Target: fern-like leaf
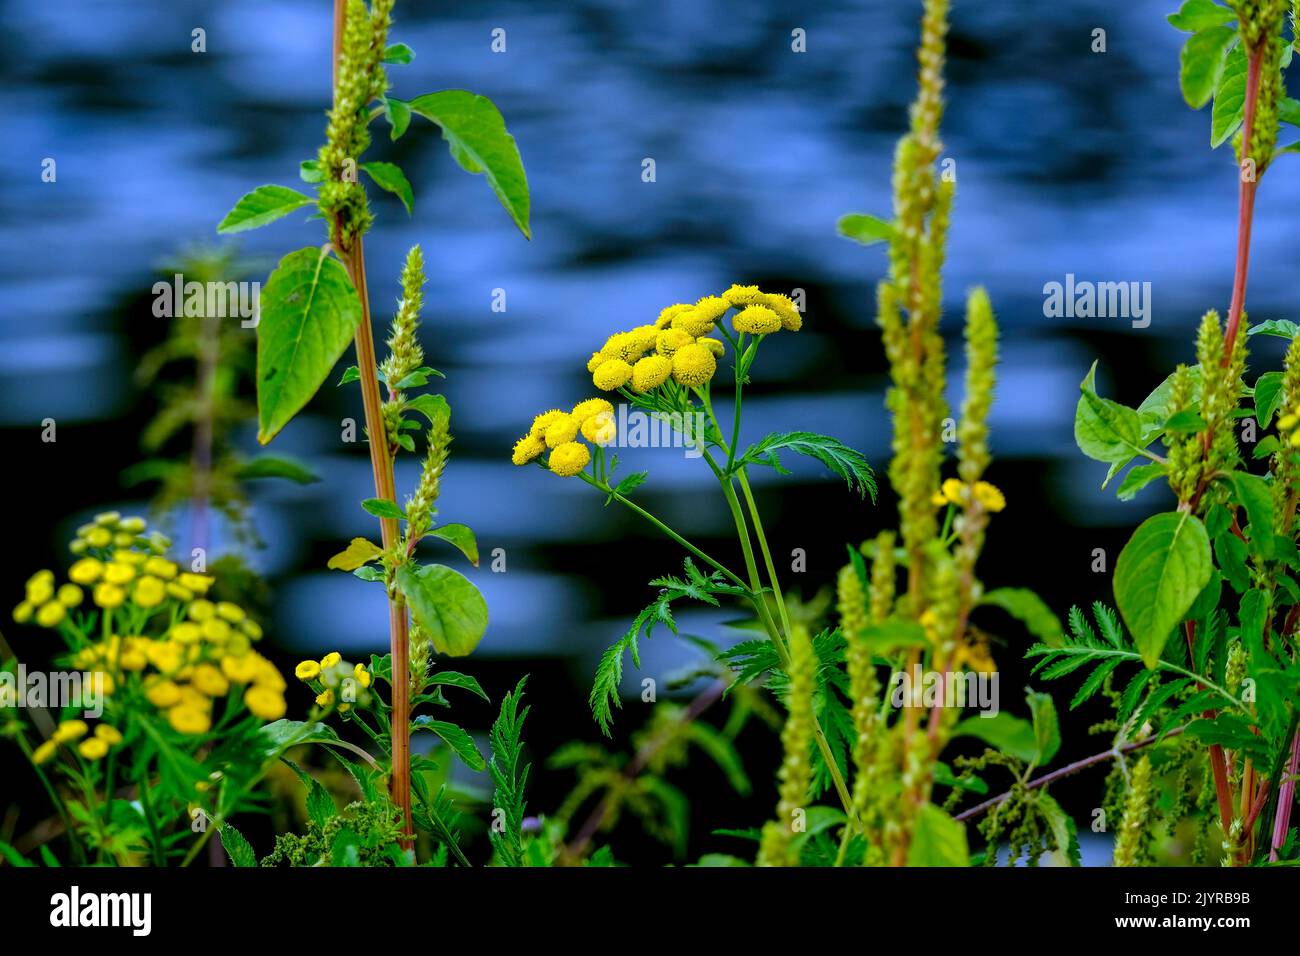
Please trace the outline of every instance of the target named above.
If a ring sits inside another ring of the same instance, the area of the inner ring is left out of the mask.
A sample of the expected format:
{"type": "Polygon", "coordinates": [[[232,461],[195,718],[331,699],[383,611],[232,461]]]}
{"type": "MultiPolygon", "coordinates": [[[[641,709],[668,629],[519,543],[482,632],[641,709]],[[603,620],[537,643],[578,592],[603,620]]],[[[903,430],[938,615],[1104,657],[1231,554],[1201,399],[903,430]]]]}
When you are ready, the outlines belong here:
{"type": "Polygon", "coordinates": [[[870,493],[872,501],[876,500],[877,488],[873,473],[864,455],[858,451],[829,436],[804,431],[769,434],[755,445],[750,446],[737,464],[737,468],[748,464],[765,465],[782,474],[790,473],[781,463],[778,450],[786,450],[815,459],[834,474],[843,479],[850,488],[864,498],[870,493]]]}
{"type": "Polygon", "coordinates": [[[494,783],[494,811],[501,811],[504,829],[499,830],[495,825],[490,829],[489,838],[498,856],[505,865],[515,867],[523,865],[522,822],[525,810],[525,790],[532,765],[524,764],[520,770],[522,747],[522,728],[530,708],[518,709],[527,679],[527,675],[518,682],[514,691],[504,696],[497,719],[493,722],[490,734],[492,756],[489,762],[489,770],[494,783]]]}

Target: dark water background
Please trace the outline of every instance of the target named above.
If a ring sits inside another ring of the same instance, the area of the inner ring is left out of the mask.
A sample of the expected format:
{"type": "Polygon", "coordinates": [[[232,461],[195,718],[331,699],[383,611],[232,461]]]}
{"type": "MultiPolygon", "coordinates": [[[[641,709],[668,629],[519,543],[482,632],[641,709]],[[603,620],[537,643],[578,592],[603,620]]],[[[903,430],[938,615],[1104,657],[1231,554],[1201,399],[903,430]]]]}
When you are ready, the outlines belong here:
{"type": "MultiPolygon", "coordinates": [[[[745,439],[796,427],[828,432],[864,450],[883,476],[890,441],[873,293],[885,257],[836,237],[835,218],[852,210],[888,215],[891,156],[913,93],[918,2],[825,0],[821,4],[588,0],[582,2],[399,3],[393,36],[417,50],[413,64],[389,69],[396,97],[461,86],[493,97],[518,141],[532,188],[533,242],[521,239],[482,181],[463,174],[422,121],[396,146],[379,132],[370,157],[400,162],[416,189],[415,217],[376,191],[377,228],[366,242],[377,325],[388,323],[404,249],[422,242],[429,270],[423,344],[454,408],[455,453],[441,499],[442,520],[471,523],[484,550],[506,549],[507,573],[471,572],[490,602],[493,626],[468,668],[494,696],[531,671],[533,758],[574,737],[595,738],[585,701],[596,659],[652,594],[644,582],[679,565],[677,550],[580,484],[509,465],[509,445],[535,412],[589,395],[584,359],[612,330],[651,320],[661,307],[743,282],[807,291],[806,330],[765,347],[746,417],[745,439]],[[790,30],[807,30],[807,53],[791,53],[790,30]],[[490,52],[493,28],[507,30],[507,53],[490,52]],[[640,181],[642,158],[656,159],[657,183],[640,181]],[[507,290],[508,312],[490,311],[495,288],[507,290]]],[[[1232,277],[1236,192],[1231,154],[1208,149],[1208,116],[1185,108],[1176,85],[1180,36],[1163,20],[1174,2],[975,3],[958,0],[953,11],[944,155],[957,160],[958,186],[945,288],[949,344],[958,346],[964,289],[987,285],[1004,330],[991,473],[1011,502],[994,524],[982,567],[987,586],[1032,586],[1059,611],[1109,594],[1108,578],[1089,572],[1094,547],[1115,555],[1140,517],[1167,504],[1157,489],[1128,505],[1097,489],[1105,469],[1077,454],[1071,432],[1077,384],[1097,357],[1102,392],[1135,405],[1189,351],[1197,319],[1208,306],[1226,310],[1232,277]],[[1121,318],[1046,319],[1042,287],[1070,273],[1082,280],[1151,282],[1154,321],[1142,331],[1121,318]],[[1108,34],[1105,54],[1090,52],[1096,27],[1108,34]]],[[[30,570],[58,562],[69,530],[99,509],[141,510],[116,477],[134,460],[152,400],[131,383],[134,358],[166,332],[149,308],[156,267],[184,244],[215,239],[214,225],[245,190],[265,181],[297,186],[296,164],[316,152],[328,95],[328,2],[58,2],[0,5],[6,172],[0,184],[0,438],[9,484],[5,573],[12,604],[30,570]],[[57,419],[58,443],[41,443],[40,420],[57,419]],[[40,182],[42,158],[58,160],[57,183],[40,182]],[[207,53],[190,52],[192,28],[207,30],[207,53]]],[[[356,656],[387,645],[380,590],[325,571],[326,558],[375,523],[355,502],[372,494],[365,445],[340,443],[338,421],[361,414],[355,391],[327,387],[272,445],[313,464],[324,483],[259,489],[254,518],[267,546],[255,560],[274,588],[268,637],[286,664],[336,648],[356,656]]],[[[808,571],[784,578],[807,597],[832,581],[845,547],[896,521],[888,493],[872,508],[813,470],[797,466],[794,478],[757,477],[775,554],[806,548],[808,571]]],[[[726,513],[705,468],[668,450],[626,452],[629,467],[652,469],[645,504],[735,564],[726,513]]],[[[1253,319],[1288,318],[1294,276],[1286,215],[1300,194],[1290,158],[1280,160],[1261,188],[1250,289],[1253,319]]],[[[738,802],[702,757],[675,777],[694,798],[695,852],[734,849],[708,830],[757,824],[771,811],[775,739],[741,738],[758,793],[738,802]]],[[[245,238],[242,251],[269,266],[286,251],[322,241],[319,224],[294,216],[245,238]]],[[[662,678],[694,659],[690,647],[661,633],[644,646],[643,673],[662,678]]],[[[1003,638],[1005,702],[1015,706],[1024,635],[994,612],[986,623],[1003,638]]],[[[1100,780],[1091,776],[1060,792],[1080,820],[1096,802],[1100,780]]],[[[1063,760],[1097,750],[1084,718],[1067,721],[1063,760]]],[[[554,810],[568,777],[541,772],[533,809],[554,810]]],[[[626,826],[617,841],[628,859],[663,857],[626,826]]],[[[715,615],[686,613],[683,628],[727,641],[715,615]]],[[[479,732],[493,709],[464,702],[456,717],[479,732]]],[[[20,653],[39,655],[40,634],[6,629],[20,653]]],[[[646,716],[635,697],[619,716],[623,734],[646,716]]],[[[416,480],[410,460],[398,471],[399,490],[416,480]]],[[[1257,347],[1256,370],[1278,361],[1257,347]]]]}

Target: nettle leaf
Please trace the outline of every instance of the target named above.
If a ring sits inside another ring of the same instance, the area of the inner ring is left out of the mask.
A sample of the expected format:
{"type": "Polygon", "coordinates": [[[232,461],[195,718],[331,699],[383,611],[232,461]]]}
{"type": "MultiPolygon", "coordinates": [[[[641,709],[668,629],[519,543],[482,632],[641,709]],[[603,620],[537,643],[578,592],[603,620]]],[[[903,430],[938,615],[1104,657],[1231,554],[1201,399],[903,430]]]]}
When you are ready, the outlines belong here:
{"type": "Polygon", "coordinates": [[[327,564],[328,569],[338,569],[351,572],[376,559],[383,554],[383,549],[363,537],[354,537],[346,550],[330,558],[327,564]]]}
{"type": "Polygon", "coordinates": [[[405,513],[402,508],[392,501],[381,498],[369,498],[361,501],[361,507],[369,513],[380,518],[405,519],[405,513]]]}
{"type": "Polygon", "coordinates": [[[876,483],[870,466],[862,453],[829,436],[804,431],[769,434],[758,443],[749,447],[738,465],[753,464],[766,465],[783,474],[788,473],[781,464],[778,451],[786,450],[815,459],[840,478],[863,498],[869,493],[873,502],[876,498],[876,483]]]}
{"type": "Polygon", "coordinates": [[[1157,461],[1137,466],[1129,470],[1116,493],[1119,500],[1132,500],[1139,491],[1152,481],[1165,475],[1167,467],[1157,461]]]}
{"type": "Polygon", "coordinates": [[[1077,404],[1074,429],[1076,443],[1083,453],[1094,460],[1113,463],[1126,463],[1145,449],[1140,418],[1136,410],[1096,395],[1094,382],[1097,363],[1095,361],[1080,386],[1081,394],[1077,404]]]}
{"type": "Polygon", "coordinates": [[[284,256],[261,293],[261,317],[257,329],[257,387],[259,424],[258,441],[267,444],[315,394],[352,340],[362,315],[356,291],[342,264],[323,248],[307,247],[284,256]]]}
{"type": "Polygon", "coordinates": [[[267,478],[280,478],[292,481],[298,484],[308,484],[320,482],[319,476],[297,460],[267,455],[262,455],[242,463],[235,472],[236,479],[247,480],[267,478]]]}
{"type": "Polygon", "coordinates": [[[1078,840],[1076,824],[1055,799],[1041,789],[1035,798],[1038,808],[1047,821],[1056,844],[1071,866],[1081,866],[1081,852],[1078,840]]]}
{"type": "Polygon", "coordinates": [[[382,62],[386,64],[409,64],[413,59],[415,54],[411,48],[405,43],[395,43],[386,48],[382,62]]]}
{"type": "Polygon", "coordinates": [[[1257,379],[1254,392],[1256,420],[1263,429],[1268,427],[1283,398],[1283,377],[1280,371],[1271,371],[1263,374],[1257,379]]]}
{"type": "Polygon", "coordinates": [[[360,164],[362,169],[368,174],[375,183],[383,189],[396,195],[401,200],[409,215],[413,213],[413,190],[403,171],[395,164],[387,162],[373,161],[360,164]]]}
{"type": "Polygon", "coordinates": [[[234,867],[257,867],[256,855],[246,838],[234,827],[228,823],[224,823],[219,827],[218,836],[222,846],[226,851],[234,867]]]}
{"type": "Polygon", "coordinates": [[[996,750],[1020,760],[1027,764],[1032,762],[1039,750],[1033,726],[1029,721],[1004,711],[989,717],[979,716],[962,719],[953,729],[952,736],[968,736],[977,738],[996,750]]]}
{"type": "Polygon", "coordinates": [[[917,867],[964,867],[970,865],[969,853],[965,826],[935,805],[927,803],[920,806],[907,855],[907,865],[917,867]]]}
{"type": "Polygon", "coordinates": [[[1117,559],[1114,576],[1114,590],[1117,606],[1148,668],[1154,668],[1174,627],[1182,620],[1210,578],[1212,569],[1209,541],[1204,525],[1194,516],[1179,511],[1154,515],[1140,525],[1117,559]]]}
{"type": "Polygon", "coordinates": [[[396,141],[406,132],[412,116],[410,106],[406,101],[382,94],[381,99],[384,111],[384,115],[391,128],[390,133],[390,141],[396,141]]]}
{"type": "Polygon", "coordinates": [[[1273,530],[1273,498],[1270,484],[1262,478],[1245,472],[1232,472],[1228,476],[1237,502],[1245,509],[1249,523],[1251,551],[1266,559],[1272,557],[1274,540],[1273,530]]]}
{"type": "Polygon", "coordinates": [[[1059,750],[1061,743],[1061,737],[1058,717],[1053,700],[1049,694],[1027,691],[1026,700],[1030,708],[1036,748],[1034,763],[1040,766],[1047,764],[1059,750]]]}
{"type": "Polygon", "coordinates": [[[839,235],[856,241],[864,245],[869,245],[892,240],[896,231],[894,223],[866,214],[846,214],[839,219],[836,227],[839,235]]]}
{"type": "Polygon", "coordinates": [[[449,524],[433,528],[428,534],[442,539],[459,549],[474,566],[479,566],[479,553],[475,535],[472,529],[463,524],[449,524]]]}
{"type": "Polygon", "coordinates": [[[1279,320],[1271,319],[1252,326],[1247,330],[1247,335],[1251,336],[1259,334],[1279,337],[1289,340],[1294,339],[1300,331],[1300,325],[1290,320],[1279,320]]]}
{"type": "Polygon", "coordinates": [[[477,587],[463,575],[451,568],[438,564],[419,566],[409,563],[398,568],[396,582],[409,603],[414,619],[429,636],[438,652],[455,657],[467,656],[474,650],[486,632],[489,618],[487,604],[477,587]]]}
{"type": "Polygon", "coordinates": [[[473,771],[480,772],[486,769],[487,763],[468,732],[457,725],[449,722],[436,720],[427,716],[418,716],[412,722],[412,730],[429,730],[436,734],[451,747],[452,751],[473,771]]]}
{"type": "Polygon", "coordinates": [[[1217,148],[1234,134],[1243,123],[1248,66],[1247,58],[1243,44],[1238,43],[1228,53],[1215,90],[1212,112],[1211,143],[1212,148],[1217,148]]]}
{"type": "Polygon", "coordinates": [[[447,90],[417,97],[408,103],[412,111],[439,126],[454,158],[470,174],[484,174],[491,188],[525,237],[531,238],[529,222],[530,202],[527,182],[521,158],[514,138],[507,130],[502,115],[490,99],[462,90],[447,90]]]}
{"type": "Polygon", "coordinates": [[[1001,608],[1024,625],[1029,632],[1050,647],[1058,647],[1065,642],[1060,620],[1045,602],[1034,591],[1024,588],[999,588],[985,593],[978,604],[1001,608]]]}
{"type": "Polygon", "coordinates": [[[1208,103],[1213,95],[1224,65],[1224,53],[1236,36],[1236,30],[1227,26],[1210,26],[1193,34],[1187,41],[1180,54],[1180,85],[1186,102],[1194,109],[1200,109],[1208,103]]]}
{"type": "Polygon", "coordinates": [[[217,227],[217,233],[225,235],[233,234],[264,226],[306,205],[314,204],[316,200],[287,187],[275,185],[263,185],[242,197],[217,227]]]}
{"type": "Polygon", "coordinates": [[[1230,22],[1237,16],[1233,11],[1217,4],[1212,0],[1185,0],[1178,11],[1167,16],[1168,22],[1178,30],[1186,32],[1196,32],[1230,22]]]}

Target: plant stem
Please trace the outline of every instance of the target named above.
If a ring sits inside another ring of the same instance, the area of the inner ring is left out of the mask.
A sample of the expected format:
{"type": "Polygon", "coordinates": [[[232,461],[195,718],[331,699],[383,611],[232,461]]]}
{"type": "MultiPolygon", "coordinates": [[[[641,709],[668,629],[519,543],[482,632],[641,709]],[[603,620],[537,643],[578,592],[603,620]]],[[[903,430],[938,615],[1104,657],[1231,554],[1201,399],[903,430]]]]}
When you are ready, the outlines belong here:
{"type": "MultiPolygon", "coordinates": [[[[1229,363],[1244,306],[1253,214],[1258,176],[1253,167],[1249,178],[1239,173],[1239,217],[1233,290],[1224,342],[1223,365],[1229,363]]],[[[1250,139],[1257,107],[1264,46],[1266,39],[1249,52],[1242,134],[1241,155],[1244,163],[1249,161],[1250,139]]]]}
{"type": "Polygon", "coordinates": [[[1279,852],[1287,837],[1296,787],[1296,776],[1300,771],[1300,731],[1293,735],[1289,756],[1282,779],[1274,821],[1269,858],[1273,863],[1279,861],[1279,852]]]}
{"type": "MultiPolygon", "coordinates": [[[[363,242],[360,236],[352,249],[344,249],[335,244],[356,290],[361,308],[361,318],[355,337],[355,347],[376,497],[396,503],[394,475],[383,419],[367,284],[363,242]]],[[[407,609],[399,594],[389,592],[392,713],[391,794],[402,815],[404,832],[403,848],[409,850],[414,846],[411,804],[410,749],[409,641],[407,609]]],[[[344,0],[334,0],[333,85],[337,97],[338,66],[346,14],[344,0]]],[[[397,544],[399,535],[397,519],[380,518],[383,547],[387,551],[397,544]]]]}

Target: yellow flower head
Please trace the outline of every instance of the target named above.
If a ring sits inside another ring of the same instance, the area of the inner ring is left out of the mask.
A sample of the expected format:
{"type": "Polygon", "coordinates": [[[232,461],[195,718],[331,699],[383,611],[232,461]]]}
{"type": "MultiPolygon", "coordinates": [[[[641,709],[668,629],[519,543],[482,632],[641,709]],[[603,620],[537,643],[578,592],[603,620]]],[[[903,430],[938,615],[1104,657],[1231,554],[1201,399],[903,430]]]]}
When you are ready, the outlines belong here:
{"type": "Polygon", "coordinates": [[[590,418],[583,422],[581,430],[583,437],[594,444],[602,446],[609,444],[616,436],[616,424],[612,413],[604,412],[590,418]]]}
{"type": "Polygon", "coordinates": [[[657,354],[647,356],[639,360],[633,368],[632,381],[633,389],[638,392],[647,392],[663,384],[669,377],[672,371],[672,359],[666,354],[657,354]]]}
{"type": "Polygon", "coordinates": [[[606,360],[604,355],[598,351],[597,352],[593,352],[587,363],[586,369],[590,373],[594,373],[595,369],[606,360]]]}
{"type": "Polygon", "coordinates": [[[214,617],[215,613],[215,605],[211,602],[205,599],[198,599],[191,604],[188,610],[188,615],[193,621],[201,623],[214,617]]]}
{"type": "Polygon", "coordinates": [[[240,629],[251,641],[259,641],[263,636],[263,632],[261,626],[251,618],[246,618],[240,625],[240,629]]]}
{"type": "Polygon", "coordinates": [[[96,726],[94,733],[96,737],[103,741],[109,746],[115,746],[123,741],[123,736],[118,729],[108,724],[101,723],[96,726]]]}
{"type": "Polygon", "coordinates": [[[146,574],[138,580],[133,593],[133,600],[138,606],[146,609],[155,607],[162,603],[166,595],[164,582],[160,579],[146,574]]]}
{"type": "Polygon", "coordinates": [[[126,562],[112,561],[104,567],[104,580],[109,583],[119,585],[124,585],[135,579],[136,569],[130,564],[126,562]]]}
{"type": "Polygon", "coordinates": [[[56,755],[59,745],[57,741],[50,739],[39,745],[33,752],[33,761],[38,765],[42,765],[46,763],[56,755]]]}
{"type": "Polygon", "coordinates": [[[170,708],[167,712],[169,723],[179,733],[189,735],[200,735],[208,732],[211,727],[211,716],[206,710],[200,707],[189,705],[178,705],[170,708]]]}
{"type": "Polygon", "coordinates": [[[269,688],[258,686],[252,686],[246,691],[244,697],[244,703],[254,715],[264,720],[271,721],[277,720],[284,716],[286,709],[286,703],[283,695],[269,688]]]}
{"type": "Polygon", "coordinates": [[[112,543],[113,537],[112,533],[104,528],[93,528],[85,534],[85,539],[88,545],[95,548],[107,548],[112,543]]]}
{"type": "Polygon", "coordinates": [[[63,621],[66,615],[66,607],[55,600],[40,607],[36,612],[36,623],[42,627],[53,628],[63,621]]]}
{"type": "Polygon", "coordinates": [[[85,585],[93,584],[101,578],[104,572],[104,565],[98,559],[87,557],[79,560],[72,565],[68,572],[70,580],[78,584],[85,585]]]}
{"type": "Polygon", "coordinates": [[[151,684],[145,691],[145,695],[151,704],[161,709],[167,709],[179,703],[182,695],[179,685],[169,680],[160,680],[151,684]]]}
{"type": "Polygon", "coordinates": [[[725,344],[720,340],[708,337],[701,337],[696,339],[696,343],[708,349],[716,358],[722,358],[725,354],[725,344]]]}
{"type": "Polygon", "coordinates": [[[79,606],[82,602],[84,598],[84,592],[80,587],[74,584],[69,583],[61,586],[56,593],[56,598],[58,602],[68,608],[79,606]]]}
{"type": "Polygon", "coordinates": [[[214,580],[211,576],[189,572],[185,572],[179,575],[178,582],[181,586],[198,594],[206,593],[214,580]]]}
{"type": "Polygon", "coordinates": [[[210,697],[221,697],[229,692],[229,682],[218,668],[209,663],[202,663],[195,667],[191,677],[191,682],[194,688],[200,692],[210,697]]]}
{"type": "Polygon", "coordinates": [[[101,582],[95,586],[92,596],[93,603],[104,609],[109,610],[119,607],[124,603],[126,596],[125,591],[119,586],[106,582],[101,582]]]}
{"type": "Polygon", "coordinates": [[[354,669],[354,676],[362,688],[369,688],[372,683],[372,676],[362,663],[358,663],[354,669]]]}
{"type": "Polygon", "coordinates": [[[717,296],[707,296],[700,299],[695,305],[693,311],[700,321],[716,322],[729,310],[730,304],[724,298],[717,296]]]}
{"type": "Polygon", "coordinates": [[[105,741],[96,737],[91,737],[81,742],[78,749],[83,758],[92,761],[96,761],[106,756],[109,750],[109,744],[105,741]]]}
{"type": "Polygon", "coordinates": [[[957,505],[961,505],[965,503],[967,492],[966,486],[959,479],[953,478],[949,478],[944,481],[941,486],[941,490],[943,495],[947,501],[957,505]]]}
{"type": "Polygon", "coordinates": [[[551,409],[536,416],[529,430],[529,435],[534,437],[541,438],[543,437],[547,428],[556,420],[566,414],[566,413],[559,409],[551,409]]]}
{"type": "Polygon", "coordinates": [[[238,656],[228,655],[222,658],[221,663],[222,672],[231,681],[237,683],[252,683],[259,673],[260,668],[258,658],[252,653],[247,653],[238,656]]]}
{"type": "Polygon", "coordinates": [[[581,423],[571,415],[567,414],[557,419],[547,428],[545,435],[545,442],[546,446],[553,449],[564,443],[573,441],[577,436],[581,423]]]}
{"type": "Polygon", "coordinates": [[[24,624],[32,618],[35,609],[31,603],[27,601],[23,601],[14,608],[12,615],[15,622],[20,624],[24,624]]]}
{"type": "Polygon", "coordinates": [[[177,576],[178,568],[176,564],[159,556],[151,556],[146,559],[143,566],[144,572],[169,582],[177,576]]]}
{"type": "Polygon", "coordinates": [[[295,676],[302,681],[308,681],[317,678],[320,673],[320,664],[316,661],[310,660],[306,660],[299,663],[295,668],[295,676]]]}
{"type": "Polygon", "coordinates": [[[337,652],[331,652],[323,657],[320,662],[320,668],[323,670],[331,668],[339,664],[341,660],[341,655],[337,652]]]}
{"type": "Polygon", "coordinates": [[[974,484],[973,491],[974,497],[986,511],[993,513],[1001,512],[1006,507],[1006,499],[1000,489],[990,483],[983,481],[979,481],[974,484]]]}
{"type": "Polygon", "coordinates": [[[60,722],[51,738],[60,743],[65,743],[80,739],[88,733],[88,727],[84,720],[74,719],[60,722]]]}
{"type": "Polygon", "coordinates": [[[571,413],[572,417],[583,423],[588,419],[603,412],[613,413],[613,404],[603,398],[596,397],[587,399],[575,405],[571,413]]]}
{"type": "Polygon", "coordinates": [[[693,343],[679,348],[673,358],[673,377],[680,384],[690,387],[697,387],[709,381],[716,372],[716,360],[711,351],[703,346],[693,343]]]}
{"type": "Polygon", "coordinates": [[[654,323],[655,329],[662,330],[670,327],[672,320],[678,315],[693,309],[694,307],[688,304],[674,304],[663,309],[654,323]]]}
{"type": "Polygon", "coordinates": [[[171,630],[169,635],[173,641],[183,645],[192,645],[198,643],[202,636],[202,631],[199,625],[189,621],[184,621],[175,625],[171,630]]]}
{"type": "Polygon", "coordinates": [[[173,580],[165,585],[165,590],[168,595],[180,601],[191,601],[194,597],[194,593],[173,580]]]}
{"type": "Polygon", "coordinates": [[[53,598],[55,593],[53,572],[43,571],[30,578],[26,585],[26,597],[28,601],[35,605],[43,604],[53,598]]]}
{"type": "Polygon", "coordinates": [[[782,328],[788,331],[797,332],[802,328],[803,316],[790,298],[783,294],[768,294],[760,299],[758,303],[764,305],[778,315],[782,328]]]}
{"type": "Polygon", "coordinates": [[[124,563],[136,567],[146,564],[148,559],[146,555],[124,548],[113,551],[112,560],[119,563],[124,563]]]}
{"type": "Polygon", "coordinates": [[[745,308],[734,316],[732,320],[734,329],[739,333],[747,333],[757,335],[765,335],[779,331],[782,326],[781,321],[777,313],[765,306],[759,305],[752,305],[745,308]]]}
{"type": "Polygon", "coordinates": [[[718,299],[722,304],[721,313],[711,306],[698,306],[688,311],[680,313],[672,319],[671,328],[684,332],[693,339],[713,331],[715,319],[726,311],[727,306],[724,300],[718,299]]]}
{"type": "Polygon", "coordinates": [[[677,328],[671,328],[660,332],[656,339],[655,348],[659,355],[671,358],[677,349],[692,342],[695,338],[684,330],[677,328]]]}
{"type": "Polygon", "coordinates": [[[931,503],[936,507],[943,507],[950,503],[949,502],[945,495],[941,492],[937,491],[931,496],[931,503]]]}
{"type": "Polygon", "coordinates": [[[328,689],[317,695],[315,701],[318,707],[331,707],[334,701],[334,691],[331,689],[328,689]]]}
{"type": "Polygon", "coordinates": [[[734,284],[721,295],[731,305],[739,309],[758,301],[763,297],[757,285],[742,286],[738,284],[734,284]]]}
{"type": "Polygon", "coordinates": [[[216,604],[216,612],[218,617],[232,624],[237,624],[243,621],[246,616],[245,611],[237,605],[231,602],[223,601],[216,604]]]}
{"type": "Polygon", "coordinates": [[[603,391],[612,391],[619,388],[628,382],[632,374],[632,367],[627,361],[620,359],[607,359],[593,372],[593,382],[595,386],[603,391]]]}
{"type": "MultiPolygon", "coordinates": [[[[653,323],[634,327],[626,334],[635,342],[638,356],[653,348],[657,334],[659,330],[653,323]]],[[[633,361],[630,357],[627,361],[633,361]]]]}
{"type": "Polygon", "coordinates": [[[566,477],[575,476],[584,470],[590,460],[590,453],[586,445],[576,441],[572,441],[559,446],[552,451],[548,463],[551,471],[559,476],[566,477]]]}
{"type": "Polygon", "coordinates": [[[607,359],[620,359],[629,363],[634,361],[644,352],[643,343],[646,337],[638,332],[620,332],[612,335],[601,349],[601,354],[607,359]]]}
{"type": "Polygon", "coordinates": [[[533,460],[545,450],[546,446],[543,438],[529,434],[519,439],[513,447],[511,459],[512,463],[517,466],[522,466],[533,460]]]}

